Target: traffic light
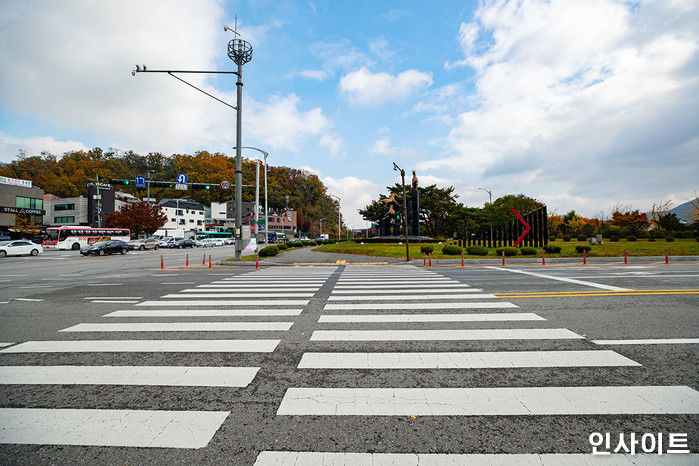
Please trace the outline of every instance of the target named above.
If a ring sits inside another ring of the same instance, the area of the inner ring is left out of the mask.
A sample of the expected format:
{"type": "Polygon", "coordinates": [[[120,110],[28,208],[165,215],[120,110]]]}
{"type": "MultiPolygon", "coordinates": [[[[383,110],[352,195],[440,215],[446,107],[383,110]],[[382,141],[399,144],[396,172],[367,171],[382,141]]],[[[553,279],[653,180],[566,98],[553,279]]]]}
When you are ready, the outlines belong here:
{"type": "Polygon", "coordinates": [[[205,189],[209,190],[210,189],[210,185],[205,185],[205,189]]]}
{"type": "Polygon", "coordinates": [[[124,185],[129,185],[130,181],[129,180],[125,180],[124,183],[124,185]]]}

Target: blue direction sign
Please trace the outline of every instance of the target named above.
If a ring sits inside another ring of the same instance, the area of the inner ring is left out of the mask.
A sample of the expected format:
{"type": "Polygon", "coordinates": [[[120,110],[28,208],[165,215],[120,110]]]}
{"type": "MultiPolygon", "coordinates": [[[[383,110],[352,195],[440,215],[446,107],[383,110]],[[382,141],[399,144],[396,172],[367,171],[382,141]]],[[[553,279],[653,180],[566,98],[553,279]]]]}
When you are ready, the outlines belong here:
{"type": "Polygon", "coordinates": [[[186,174],[182,173],[178,175],[177,174],[176,182],[180,184],[184,184],[188,183],[188,177],[186,174]]]}
{"type": "Polygon", "coordinates": [[[135,179],[135,186],[140,188],[142,187],[146,187],[145,178],[144,176],[136,176],[135,179]]]}

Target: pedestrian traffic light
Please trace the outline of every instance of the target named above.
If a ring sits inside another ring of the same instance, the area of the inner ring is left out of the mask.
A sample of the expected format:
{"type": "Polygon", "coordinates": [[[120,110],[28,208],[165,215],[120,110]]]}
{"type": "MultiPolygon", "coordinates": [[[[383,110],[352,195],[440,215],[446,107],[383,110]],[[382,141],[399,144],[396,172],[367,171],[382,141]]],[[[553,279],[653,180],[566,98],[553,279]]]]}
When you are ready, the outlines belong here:
{"type": "Polygon", "coordinates": [[[205,185],[205,189],[209,190],[210,189],[210,185],[205,185]]]}
{"type": "Polygon", "coordinates": [[[130,181],[129,180],[125,180],[124,183],[125,185],[129,185],[130,181]]]}

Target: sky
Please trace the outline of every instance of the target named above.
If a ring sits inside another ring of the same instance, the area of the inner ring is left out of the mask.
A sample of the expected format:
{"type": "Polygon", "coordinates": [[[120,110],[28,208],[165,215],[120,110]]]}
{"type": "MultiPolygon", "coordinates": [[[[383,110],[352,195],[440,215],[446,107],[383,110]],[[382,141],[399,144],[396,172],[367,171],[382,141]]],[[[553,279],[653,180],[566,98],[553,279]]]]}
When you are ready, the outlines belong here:
{"type": "MultiPolygon", "coordinates": [[[[20,149],[31,155],[97,147],[169,154],[208,150],[234,155],[236,112],[162,73],[130,75],[136,63],[155,69],[234,70],[226,52],[236,15],[239,34],[253,45],[253,60],[243,67],[243,144],[270,152],[269,164],[303,168],[317,174],[331,193],[340,197],[345,222],[352,227],[367,227],[357,211],[400,179],[393,162],[406,170],[408,178],[415,169],[422,185],[454,186],[461,202],[470,206],[482,206],[489,196],[523,193],[547,203],[550,211],[564,213],[573,209],[585,215],[608,215],[615,204],[646,210],[659,201],[684,202],[699,192],[699,1],[661,0],[378,1],[342,1],[96,0],[2,0],[0,22],[0,162],[14,159],[20,149]]],[[[234,76],[191,75],[186,78],[228,102],[235,103],[234,76]]]]}

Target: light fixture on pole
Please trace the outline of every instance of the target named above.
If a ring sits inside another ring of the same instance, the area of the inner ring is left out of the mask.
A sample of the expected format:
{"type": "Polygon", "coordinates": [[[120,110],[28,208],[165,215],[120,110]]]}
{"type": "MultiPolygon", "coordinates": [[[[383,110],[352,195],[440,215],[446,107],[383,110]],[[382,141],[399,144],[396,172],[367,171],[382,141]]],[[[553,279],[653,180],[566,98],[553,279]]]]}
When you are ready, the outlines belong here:
{"type": "Polygon", "coordinates": [[[401,168],[393,161],[393,167],[394,171],[399,171],[401,174],[402,182],[403,204],[403,222],[404,234],[406,246],[406,261],[410,261],[409,248],[408,232],[407,205],[407,201],[405,183],[405,171],[401,168]]]}
{"type": "Polygon", "coordinates": [[[492,191],[481,187],[477,188],[486,192],[489,194],[489,202],[491,205],[490,222],[490,242],[491,246],[494,246],[493,240],[492,219],[492,208],[493,210],[492,203],[492,191]]]}
{"type": "Polygon", "coordinates": [[[268,240],[269,235],[268,228],[268,214],[267,191],[267,158],[269,153],[265,151],[255,147],[248,146],[244,146],[240,149],[247,149],[254,150],[259,152],[263,155],[264,161],[264,209],[265,239],[265,246],[269,245],[268,240]]]}
{"type": "Polygon", "coordinates": [[[337,196],[333,195],[330,196],[338,200],[338,240],[342,239],[341,238],[341,215],[340,206],[341,198],[337,196]]]}

